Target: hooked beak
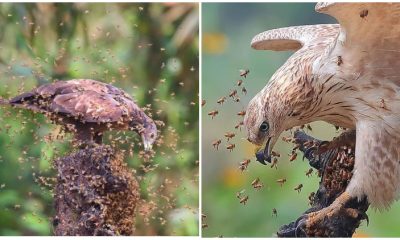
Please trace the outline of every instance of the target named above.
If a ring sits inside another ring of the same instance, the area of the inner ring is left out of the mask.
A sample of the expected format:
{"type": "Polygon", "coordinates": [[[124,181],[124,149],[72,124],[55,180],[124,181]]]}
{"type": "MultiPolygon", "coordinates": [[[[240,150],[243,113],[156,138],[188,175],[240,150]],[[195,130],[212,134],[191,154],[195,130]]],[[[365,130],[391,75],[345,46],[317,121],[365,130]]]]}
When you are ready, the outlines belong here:
{"type": "Polygon", "coordinates": [[[268,163],[266,162],[271,163],[271,159],[272,145],[273,144],[271,141],[272,137],[269,137],[267,141],[264,149],[259,149],[261,150],[256,153],[256,160],[264,165],[265,165],[268,163]]]}
{"type": "Polygon", "coordinates": [[[152,144],[148,141],[146,140],[143,134],[142,135],[142,141],[144,146],[144,150],[147,152],[151,151],[152,149],[152,144]]]}

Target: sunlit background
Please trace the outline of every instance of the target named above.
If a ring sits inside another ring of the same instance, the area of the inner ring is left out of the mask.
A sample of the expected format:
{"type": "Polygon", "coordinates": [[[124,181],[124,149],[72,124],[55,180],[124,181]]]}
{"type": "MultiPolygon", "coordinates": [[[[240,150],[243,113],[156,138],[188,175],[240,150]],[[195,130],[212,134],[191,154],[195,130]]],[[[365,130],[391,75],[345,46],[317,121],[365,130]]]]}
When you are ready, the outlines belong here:
{"type": "MultiPolygon", "coordinates": [[[[125,159],[140,184],[141,201],[138,205],[134,235],[198,235],[198,229],[198,86],[198,4],[193,3],[185,4],[161,3],[150,4],[128,3],[95,3],[37,3],[23,4],[1,3],[0,8],[0,97],[9,98],[32,88],[58,79],[89,78],[111,83],[123,89],[137,100],[139,107],[151,104],[153,119],[164,121],[165,127],[160,128],[165,143],[155,147],[156,154],[152,160],[144,165],[143,160],[138,156],[140,140],[136,133],[127,133],[134,141],[133,155],[127,154],[125,159]]],[[[71,136],[66,136],[64,140],[52,140],[59,132],[59,128],[44,121],[44,116],[0,106],[0,235],[52,235],[51,219],[54,213],[51,190],[55,175],[51,160],[72,151],[67,141],[71,136]]],[[[129,144],[120,144],[119,149],[129,151],[129,144]]]]}
{"type": "MultiPolygon", "coordinates": [[[[298,155],[297,160],[289,162],[289,154],[293,146],[282,141],[278,142],[275,148],[281,155],[278,164],[278,169],[271,169],[269,165],[265,166],[255,161],[253,148],[245,139],[245,132],[237,130],[233,127],[243,119],[235,114],[244,109],[253,96],[264,87],[268,80],[292,53],[288,52],[257,51],[250,48],[250,42],[253,36],[263,31],[275,28],[306,24],[335,23],[334,19],[329,16],[314,12],[314,3],[203,3],[202,8],[202,32],[203,36],[202,75],[202,97],[207,103],[202,108],[202,213],[206,215],[203,236],[214,237],[218,236],[231,237],[273,237],[280,226],[295,220],[308,208],[308,195],[319,187],[316,174],[309,178],[304,173],[310,168],[307,162],[302,161],[302,154],[298,155]],[[217,104],[217,100],[228,95],[233,89],[238,89],[240,100],[239,104],[228,97],[223,105],[217,104]],[[231,153],[226,149],[227,141],[223,134],[229,131],[237,134],[231,141],[236,147],[231,153]],[[245,158],[252,158],[248,170],[241,173],[237,166],[245,158]],[[265,186],[259,192],[252,188],[251,183],[257,176],[265,186]],[[243,196],[249,195],[246,205],[241,205],[235,193],[244,190],[243,196]],[[236,86],[238,79],[243,79],[243,85],[247,90],[247,95],[241,94],[241,87],[236,86]],[[239,69],[250,69],[248,78],[240,78],[239,69]],[[213,148],[212,142],[217,139],[223,140],[218,150],[213,148]],[[219,113],[213,120],[206,113],[217,109],[219,113]],[[286,177],[287,181],[281,188],[275,180],[286,177]],[[300,194],[293,189],[301,182],[304,186],[300,194]],[[272,215],[272,208],[277,209],[277,217],[272,215]]],[[[400,236],[399,223],[400,203],[395,203],[389,211],[381,212],[371,209],[367,210],[370,220],[369,227],[364,221],[356,232],[357,236],[384,237],[400,236]]],[[[334,127],[324,123],[319,122],[311,124],[313,130],[307,132],[316,137],[329,140],[339,134],[334,127]]],[[[288,132],[281,136],[291,136],[288,132]]]]}

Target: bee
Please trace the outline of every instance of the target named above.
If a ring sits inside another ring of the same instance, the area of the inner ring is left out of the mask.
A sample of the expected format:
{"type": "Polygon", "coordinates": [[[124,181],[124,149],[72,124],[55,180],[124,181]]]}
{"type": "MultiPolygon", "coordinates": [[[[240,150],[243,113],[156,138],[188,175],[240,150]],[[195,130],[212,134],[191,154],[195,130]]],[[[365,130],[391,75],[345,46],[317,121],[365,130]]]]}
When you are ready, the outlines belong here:
{"type": "Polygon", "coordinates": [[[206,100],[203,99],[201,105],[202,106],[204,106],[206,104],[206,100]]]}
{"type": "Polygon", "coordinates": [[[240,98],[239,97],[235,97],[237,98],[234,98],[235,103],[236,102],[240,102],[240,98]]]}
{"type": "Polygon", "coordinates": [[[218,151],[218,148],[222,141],[220,140],[222,139],[219,139],[212,142],[213,147],[217,149],[218,151]]]}
{"type": "Polygon", "coordinates": [[[222,98],[218,99],[217,103],[222,105],[225,101],[226,99],[226,97],[220,97],[222,98]]]}
{"type": "Polygon", "coordinates": [[[341,56],[338,56],[336,62],[339,67],[343,62],[343,60],[341,56]]]}
{"type": "Polygon", "coordinates": [[[281,188],[282,186],[286,181],[286,178],[281,178],[283,179],[278,179],[276,182],[280,184],[281,188]]]}
{"type": "Polygon", "coordinates": [[[294,141],[293,138],[283,136],[282,139],[284,142],[290,143],[294,141]]]}
{"type": "Polygon", "coordinates": [[[308,177],[310,177],[311,176],[313,172],[313,168],[311,168],[307,171],[306,171],[305,175],[308,177]]]}
{"type": "Polygon", "coordinates": [[[244,159],[243,161],[239,163],[239,168],[242,172],[247,169],[248,166],[251,161],[250,159],[244,159]]]}
{"type": "Polygon", "coordinates": [[[271,154],[271,156],[278,157],[280,157],[280,154],[278,152],[274,151],[272,151],[271,154]]]}
{"type": "Polygon", "coordinates": [[[202,220],[206,219],[208,217],[204,214],[201,214],[202,220]]]}
{"type": "Polygon", "coordinates": [[[256,179],[252,181],[251,185],[252,185],[254,189],[259,190],[264,186],[262,183],[261,183],[259,178],[256,178],[256,179]]]}
{"type": "Polygon", "coordinates": [[[241,79],[237,81],[237,86],[241,86],[243,82],[243,79],[242,81],[241,79]]]}
{"type": "Polygon", "coordinates": [[[237,94],[237,90],[235,90],[237,89],[233,90],[229,93],[229,97],[234,98],[235,98],[237,94]]]}
{"type": "Polygon", "coordinates": [[[241,111],[236,114],[239,116],[244,116],[246,113],[246,111],[241,111]]]}
{"type": "Polygon", "coordinates": [[[308,124],[306,125],[308,130],[311,131],[312,131],[312,128],[310,124],[308,124]]]}
{"type": "Polygon", "coordinates": [[[367,9],[365,9],[361,11],[359,15],[360,15],[360,17],[364,19],[364,18],[368,16],[368,12],[369,13],[367,9]]]}
{"type": "Polygon", "coordinates": [[[303,143],[304,147],[308,147],[306,148],[313,146],[314,144],[314,142],[312,141],[307,141],[303,143]]]}
{"type": "Polygon", "coordinates": [[[290,156],[289,160],[290,162],[296,160],[297,156],[297,153],[294,151],[292,151],[291,155],[288,156],[290,156]]]}
{"type": "Polygon", "coordinates": [[[235,147],[235,144],[229,144],[226,146],[226,150],[227,149],[230,151],[228,152],[232,152],[235,147]]]}
{"type": "Polygon", "coordinates": [[[227,138],[227,142],[228,141],[234,137],[235,137],[235,133],[229,132],[227,132],[227,134],[226,132],[224,136],[227,138]]]}
{"type": "Polygon", "coordinates": [[[241,126],[244,124],[243,121],[240,121],[235,127],[235,129],[239,129],[241,132],[241,126]]]}
{"type": "Polygon", "coordinates": [[[303,184],[300,184],[293,189],[299,192],[297,193],[300,193],[303,186],[303,184]]]}
{"type": "Polygon", "coordinates": [[[239,202],[244,205],[246,205],[247,202],[249,198],[249,196],[247,196],[240,198],[240,201],[239,202]]]}
{"type": "Polygon", "coordinates": [[[276,208],[273,208],[272,211],[272,216],[278,217],[277,216],[277,212],[276,208]]]}
{"type": "Polygon", "coordinates": [[[216,110],[212,111],[207,114],[210,116],[212,116],[212,120],[216,115],[218,115],[219,112],[216,110]]]}
{"type": "Polygon", "coordinates": [[[206,223],[202,224],[202,229],[209,227],[208,226],[208,224],[204,224],[206,223]]]}
{"type": "Polygon", "coordinates": [[[271,166],[272,169],[274,166],[276,170],[277,168],[278,159],[277,158],[273,158],[271,166]]]}
{"type": "Polygon", "coordinates": [[[385,101],[382,97],[380,100],[380,107],[384,109],[386,109],[386,106],[385,101]]]}
{"type": "Polygon", "coordinates": [[[240,75],[240,76],[246,78],[250,71],[247,69],[245,70],[241,69],[240,71],[239,69],[240,75]]]}
{"type": "Polygon", "coordinates": [[[244,189],[236,193],[236,197],[239,199],[240,199],[242,195],[245,191],[244,189]]]}
{"type": "Polygon", "coordinates": [[[241,90],[243,94],[245,94],[246,96],[247,92],[247,89],[244,87],[242,87],[242,90],[241,90]]]}
{"type": "Polygon", "coordinates": [[[308,197],[310,206],[311,205],[312,205],[314,201],[315,197],[315,192],[311,192],[309,196],[308,197]]]}

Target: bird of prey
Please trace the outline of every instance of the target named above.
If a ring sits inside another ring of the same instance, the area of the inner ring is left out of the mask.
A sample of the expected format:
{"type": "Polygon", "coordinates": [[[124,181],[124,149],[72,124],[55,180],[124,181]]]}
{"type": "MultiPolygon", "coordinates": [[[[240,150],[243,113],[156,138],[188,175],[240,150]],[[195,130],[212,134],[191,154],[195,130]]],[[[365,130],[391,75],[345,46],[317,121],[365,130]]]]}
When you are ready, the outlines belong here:
{"type": "Polygon", "coordinates": [[[146,151],[150,150],[157,137],[157,129],[153,120],[148,116],[142,110],[127,93],[120,89],[108,84],[93,80],[87,79],[73,79],[75,80],[62,81],[46,84],[8,100],[3,100],[2,104],[9,104],[15,107],[28,109],[45,114],[52,121],[65,127],[66,130],[75,133],[75,138],[81,142],[94,141],[101,144],[103,132],[111,129],[120,130],[133,130],[140,134],[146,151]]]}
{"type": "Polygon", "coordinates": [[[250,45],[257,50],[267,50],[282,51],[291,50],[296,51],[287,61],[271,78],[267,85],[252,99],[248,105],[244,121],[247,131],[249,141],[260,146],[266,143],[262,154],[256,156],[261,163],[271,160],[271,151],[279,136],[284,130],[319,120],[347,128],[356,133],[355,167],[352,178],[345,192],[338,197],[331,206],[315,213],[310,213],[307,218],[307,226],[339,212],[351,198],[361,199],[366,196],[371,206],[380,209],[386,209],[398,198],[400,185],[400,3],[318,3],[315,8],[317,12],[325,13],[335,18],[339,24],[296,26],[266,31],[255,36],[250,45]]]}

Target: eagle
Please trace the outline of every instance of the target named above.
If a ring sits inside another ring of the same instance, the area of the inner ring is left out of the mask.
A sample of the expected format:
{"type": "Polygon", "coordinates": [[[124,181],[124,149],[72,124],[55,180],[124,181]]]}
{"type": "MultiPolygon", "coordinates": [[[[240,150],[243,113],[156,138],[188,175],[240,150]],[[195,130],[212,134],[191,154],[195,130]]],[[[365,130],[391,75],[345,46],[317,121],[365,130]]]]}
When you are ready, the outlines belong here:
{"type": "Polygon", "coordinates": [[[1,100],[2,105],[8,104],[14,107],[26,109],[42,113],[55,123],[61,125],[68,131],[74,133],[75,139],[81,142],[95,142],[99,144],[102,142],[103,131],[112,130],[132,130],[137,132],[141,136],[145,151],[150,151],[157,137],[157,128],[155,123],[135,102],[127,93],[120,89],[109,84],[94,80],[88,79],[74,79],[66,81],[58,81],[51,83],[42,85],[28,92],[23,93],[8,100],[1,100]]]}
{"type": "Polygon", "coordinates": [[[349,200],[356,198],[360,200],[366,197],[371,206],[378,209],[387,209],[398,198],[400,188],[400,3],[362,3],[317,3],[315,8],[317,12],[327,14],[335,18],[339,24],[325,24],[288,27],[261,32],[252,39],[251,47],[258,50],[296,51],[273,75],[265,87],[249,102],[244,121],[248,139],[252,143],[260,146],[266,144],[261,154],[256,155],[259,161],[265,164],[270,161],[272,149],[280,134],[285,130],[315,121],[322,121],[349,129],[356,135],[355,165],[352,178],[345,190],[329,207],[307,215],[306,226],[310,226],[340,212],[349,200]]]}

